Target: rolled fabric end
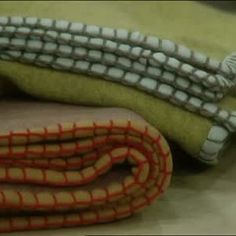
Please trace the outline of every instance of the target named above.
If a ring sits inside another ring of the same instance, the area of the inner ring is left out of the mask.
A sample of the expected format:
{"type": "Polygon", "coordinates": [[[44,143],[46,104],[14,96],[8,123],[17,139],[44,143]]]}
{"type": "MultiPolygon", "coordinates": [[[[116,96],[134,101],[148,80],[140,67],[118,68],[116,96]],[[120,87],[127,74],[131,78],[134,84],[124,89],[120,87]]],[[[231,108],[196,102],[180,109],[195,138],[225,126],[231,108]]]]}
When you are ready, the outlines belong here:
{"type": "Polygon", "coordinates": [[[120,109],[84,109],[78,114],[78,107],[73,107],[68,110],[66,106],[31,103],[17,103],[18,111],[18,120],[14,122],[9,117],[17,106],[9,103],[5,117],[1,117],[0,148],[0,185],[1,205],[0,214],[5,216],[0,221],[0,232],[5,232],[86,225],[113,221],[130,216],[150,204],[166,191],[171,179],[172,167],[171,153],[168,145],[161,133],[134,113],[120,109]],[[70,121],[62,123],[62,117],[67,120],[68,116],[64,114],[70,110],[70,121]],[[27,113],[29,118],[24,118],[27,113]]]}

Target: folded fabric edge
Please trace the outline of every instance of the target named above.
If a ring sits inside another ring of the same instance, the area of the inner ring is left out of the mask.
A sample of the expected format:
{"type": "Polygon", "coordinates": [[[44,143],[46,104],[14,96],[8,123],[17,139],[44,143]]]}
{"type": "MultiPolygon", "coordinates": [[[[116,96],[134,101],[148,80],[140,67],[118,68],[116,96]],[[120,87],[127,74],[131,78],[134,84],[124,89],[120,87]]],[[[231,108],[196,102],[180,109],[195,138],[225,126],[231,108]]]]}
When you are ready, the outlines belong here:
{"type": "MultiPolygon", "coordinates": [[[[65,214],[55,216],[51,215],[27,217],[22,218],[16,217],[7,218],[0,221],[0,232],[4,232],[44,228],[52,228],[99,223],[115,220],[129,216],[138,211],[145,206],[149,205],[163,193],[169,185],[171,176],[172,166],[171,154],[167,143],[159,131],[151,126],[147,129],[143,122],[134,121],[133,123],[128,121],[127,124],[123,122],[113,121],[101,122],[95,125],[94,122],[86,122],[83,125],[82,122],[70,124],[69,123],[59,124],[55,126],[50,126],[45,129],[31,129],[24,132],[20,131],[16,131],[8,133],[7,132],[0,135],[2,145],[6,145],[9,141],[13,140],[17,143],[25,142],[27,140],[37,141],[43,138],[49,139],[53,137],[57,136],[63,139],[63,136],[67,137],[71,133],[72,135],[76,134],[75,130],[82,131],[87,136],[89,130],[84,129],[90,127],[91,129],[91,134],[95,133],[99,133],[99,129],[106,127],[110,130],[119,128],[123,124],[124,127],[131,132],[137,132],[143,135],[154,136],[154,140],[156,144],[160,145],[159,148],[160,154],[163,159],[165,168],[167,169],[165,173],[159,173],[164,176],[167,178],[159,178],[157,185],[161,184],[161,188],[150,189],[150,191],[144,191],[146,197],[132,201],[130,206],[123,204],[119,206],[118,205],[113,208],[107,207],[104,209],[99,209],[96,211],[86,211],[80,214],[72,213],[67,215],[65,214]],[[165,156],[167,152],[169,156],[165,156]],[[28,137],[25,140],[24,136],[28,137]]],[[[16,192],[12,198],[17,200],[17,206],[21,208],[25,204],[27,199],[23,195],[18,198],[19,192],[16,192]]],[[[79,204],[81,199],[80,195],[75,195],[75,203],[79,204]]],[[[92,196],[88,202],[102,196],[92,196]]],[[[58,198],[56,203],[64,202],[66,200],[58,198]]],[[[9,195],[5,195],[5,200],[9,201],[9,195]]],[[[31,174],[27,174],[23,176],[33,177],[31,174]]],[[[12,174],[9,170],[8,175],[12,174]]],[[[3,195],[3,190],[1,190],[1,194],[3,195]]],[[[117,191],[117,188],[112,190],[117,191]]],[[[36,200],[37,206],[39,206],[37,201],[36,200]]]]}
{"type": "Polygon", "coordinates": [[[202,144],[206,137],[211,126],[211,122],[201,117],[180,109],[160,99],[157,99],[152,96],[125,86],[106,81],[95,79],[88,79],[88,77],[83,75],[76,75],[66,72],[50,71],[44,68],[39,68],[28,65],[12,62],[1,61],[0,74],[4,77],[8,78],[19,90],[36,98],[46,101],[53,101],[73,104],[90,105],[102,107],[122,107],[134,111],[155,127],[155,126],[167,137],[178,143],[186,152],[192,156],[199,153],[202,144]],[[190,127],[195,131],[192,134],[193,141],[190,140],[187,134],[190,127]],[[182,120],[185,120],[185,125],[182,127],[182,120]],[[171,123],[165,121],[171,119],[171,123]],[[58,86],[53,86],[55,82],[58,86]],[[86,96],[90,92],[91,96],[86,96]],[[174,121],[176,115],[178,119],[174,121]],[[197,135],[200,131],[200,137],[197,135]],[[50,76],[50,80],[46,79],[50,76]],[[178,113],[182,114],[178,117],[178,113]],[[64,79],[66,75],[67,80],[64,79]],[[158,112],[160,109],[162,112],[158,112]],[[181,131],[179,128],[181,126],[181,131]]]}
{"type": "Polygon", "coordinates": [[[206,139],[201,148],[200,153],[196,156],[200,161],[209,165],[216,165],[218,162],[220,157],[224,150],[227,146],[230,136],[230,132],[224,127],[220,125],[216,124],[214,124],[209,131],[208,135],[206,139]]]}

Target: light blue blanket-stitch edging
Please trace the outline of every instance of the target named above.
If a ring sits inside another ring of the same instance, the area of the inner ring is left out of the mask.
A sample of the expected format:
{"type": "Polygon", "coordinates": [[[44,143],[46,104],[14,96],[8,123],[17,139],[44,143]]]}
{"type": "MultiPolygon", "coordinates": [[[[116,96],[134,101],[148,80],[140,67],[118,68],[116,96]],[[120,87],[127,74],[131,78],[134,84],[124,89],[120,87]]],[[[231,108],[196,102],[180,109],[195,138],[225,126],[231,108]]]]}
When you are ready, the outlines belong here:
{"type": "Polygon", "coordinates": [[[4,17],[0,18],[0,58],[4,60],[10,60],[63,70],[93,75],[137,88],[167,101],[187,110],[212,119],[215,123],[210,132],[206,141],[203,146],[199,156],[202,161],[209,163],[215,163],[218,155],[225,143],[230,133],[236,131],[236,113],[227,111],[219,107],[216,102],[224,97],[230,87],[235,86],[236,64],[236,54],[227,56],[223,63],[168,40],[158,38],[154,36],[145,36],[138,32],[130,32],[124,29],[115,29],[61,20],[43,19],[32,17],[4,17]]]}

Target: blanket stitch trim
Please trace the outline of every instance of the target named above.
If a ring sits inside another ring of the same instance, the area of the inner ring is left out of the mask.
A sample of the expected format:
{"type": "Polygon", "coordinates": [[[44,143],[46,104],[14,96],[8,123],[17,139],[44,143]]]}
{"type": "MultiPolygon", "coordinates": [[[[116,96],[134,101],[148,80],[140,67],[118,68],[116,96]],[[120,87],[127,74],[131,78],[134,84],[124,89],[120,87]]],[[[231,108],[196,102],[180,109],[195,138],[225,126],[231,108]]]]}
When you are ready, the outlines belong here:
{"type": "MultiPolygon", "coordinates": [[[[62,20],[55,20],[42,18],[13,16],[11,17],[0,17],[0,58],[7,60],[14,60],[51,68],[94,75],[140,89],[180,107],[187,110],[212,119],[219,125],[226,127],[231,132],[235,132],[236,128],[236,117],[233,112],[229,112],[219,107],[215,102],[222,98],[230,87],[235,85],[235,74],[236,70],[235,61],[235,54],[227,56],[223,62],[220,62],[166,39],[161,39],[154,36],[145,36],[138,32],[129,32],[124,29],[115,29],[84,24],[79,22],[70,22],[62,20]]],[[[202,161],[207,152],[208,140],[206,140],[198,157],[202,161]]],[[[208,158],[208,163],[214,164],[218,160],[208,158]]],[[[217,155],[210,155],[213,157],[217,158],[217,155]]]]}

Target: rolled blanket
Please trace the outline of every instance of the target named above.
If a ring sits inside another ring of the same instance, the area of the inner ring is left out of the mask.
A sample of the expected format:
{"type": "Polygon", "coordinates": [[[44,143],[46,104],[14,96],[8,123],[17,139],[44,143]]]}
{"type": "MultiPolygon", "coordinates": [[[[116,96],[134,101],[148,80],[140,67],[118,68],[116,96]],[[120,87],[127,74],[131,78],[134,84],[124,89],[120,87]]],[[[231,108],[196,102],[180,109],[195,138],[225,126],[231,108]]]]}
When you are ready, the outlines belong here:
{"type": "Polygon", "coordinates": [[[133,112],[119,108],[88,108],[76,106],[26,101],[11,101],[0,101],[1,114],[0,121],[0,178],[1,186],[0,197],[0,232],[72,226],[98,223],[112,221],[129,216],[150,204],[164,192],[169,185],[172,168],[172,161],[169,147],[162,135],[154,128],[133,112]]]}

